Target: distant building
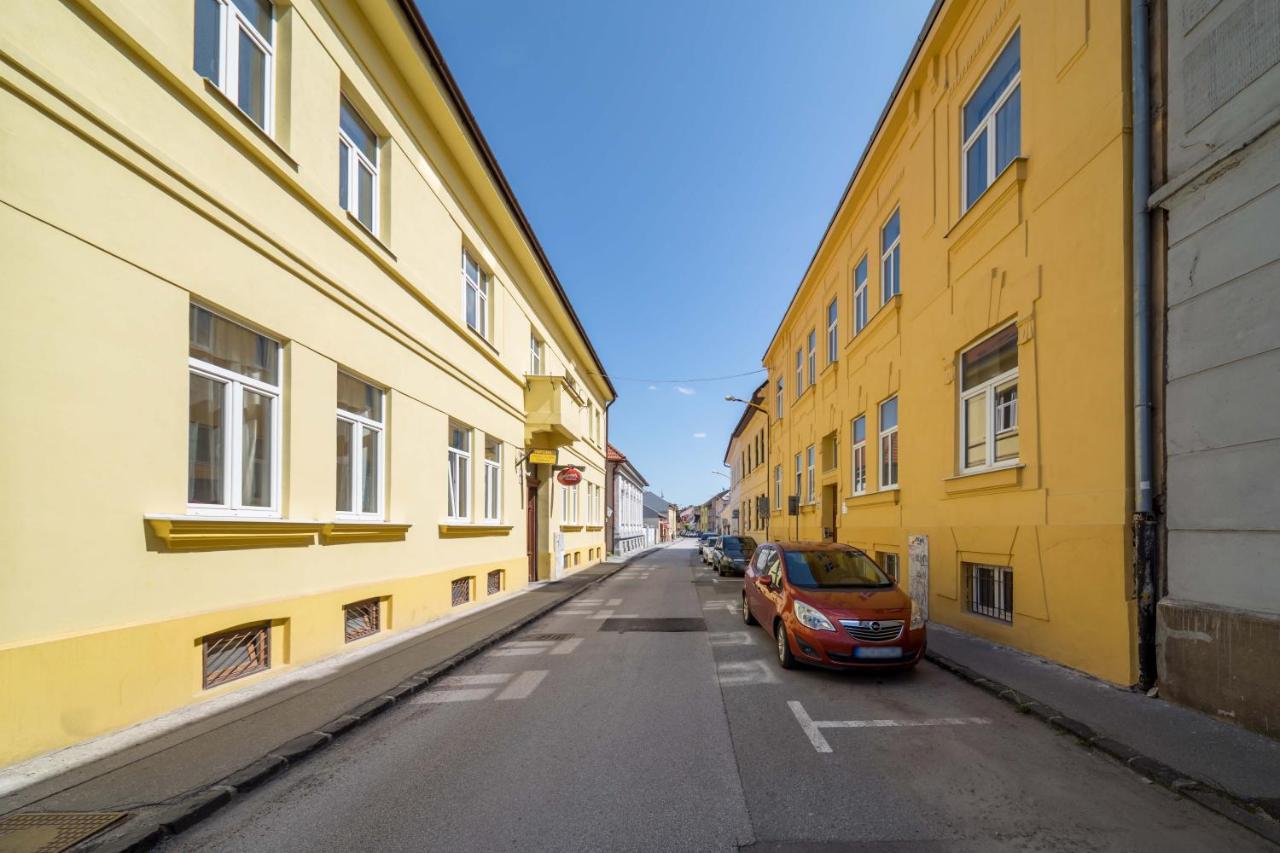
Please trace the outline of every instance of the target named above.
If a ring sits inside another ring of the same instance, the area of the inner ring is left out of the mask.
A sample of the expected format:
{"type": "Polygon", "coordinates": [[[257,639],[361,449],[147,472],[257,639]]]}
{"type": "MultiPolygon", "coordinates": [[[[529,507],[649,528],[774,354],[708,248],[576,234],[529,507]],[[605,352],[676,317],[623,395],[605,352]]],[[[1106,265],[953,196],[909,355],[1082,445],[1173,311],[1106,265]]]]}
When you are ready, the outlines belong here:
{"type": "Polygon", "coordinates": [[[739,535],[752,535],[762,539],[766,538],[765,529],[769,518],[768,501],[768,416],[764,406],[767,381],[754,390],[749,404],[743,406],[743,412],[730,438],[725,452],[724,463],[730,469],[731,486],[728,501],[730,505],[730,532],[739,535]]]}
{"type": "Polygon", "coordinates": [[[646,490],[643,494],[643,524],[645,531],[646,544],[655,544],[670,541],[674,532],[673,515],[674,505],[655,493],[646,490]]]}
{"type": "Polygon", "coordinates": [[[618,449],[609,443],[606,453],[607,509],[606,546],[612,554],[625,554],[643,547],[645,543],[645,531],[643,521],[643,494],[648,482],[618,449]]]}

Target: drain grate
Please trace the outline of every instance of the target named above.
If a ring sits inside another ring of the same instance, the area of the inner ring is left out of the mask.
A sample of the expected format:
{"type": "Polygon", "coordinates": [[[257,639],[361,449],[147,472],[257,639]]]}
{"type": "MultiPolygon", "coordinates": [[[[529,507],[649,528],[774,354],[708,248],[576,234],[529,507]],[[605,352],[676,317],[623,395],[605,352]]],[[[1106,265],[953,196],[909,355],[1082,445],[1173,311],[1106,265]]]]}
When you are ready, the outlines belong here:
{"type": "Polygon", "coordinates": [[[544,641],[557,642],[573,638],[575,635],[571,633],[541,633],[537,634],[520,635],[520,640],[535,641],[544,641]]]}
{"type": "Polygon", "coordinates": [[[0,851],[16,851],[20,853],[59,853],[107,827],[124,817],[126,813],[22,813],[0,818],[0,851]]]}
{"type": "Polygon", "coordinates": [[[627,617],[625,618],[609,618],[602,621],[598,631],[623,633],[630,632],[706,632],[705,620],[701,618],[649,618],[627,617]]]}

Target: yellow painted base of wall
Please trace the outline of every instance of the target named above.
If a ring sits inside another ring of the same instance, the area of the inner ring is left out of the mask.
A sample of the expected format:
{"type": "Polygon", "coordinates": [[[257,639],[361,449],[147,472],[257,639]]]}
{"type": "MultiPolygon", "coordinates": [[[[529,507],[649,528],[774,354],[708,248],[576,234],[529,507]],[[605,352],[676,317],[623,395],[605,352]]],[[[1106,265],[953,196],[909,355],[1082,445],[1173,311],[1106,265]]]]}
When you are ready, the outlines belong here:
{"type": "Polygon", "coordinates": [[[504,593],[525,587],[528,566],[523,558],[454,569],[421,576],[380,581],[316,594],[0,649],[0,684],[4,684],[4,700],[0,704],[0,765],[5,765],[114,731],[180,707],[209,699],[348,649],[367,644],[446,615],[463,612],[492,597],[485,594],[488,571],[504,570],[504,593]],[[271,670],[207,690],[202,688],[202,636],[265,621],[271,621],[271,670]],[[349,643],[344,642],[343,605],[375,597],[384,598],[382,630],[378,634],[349,643]],[[451,581],[472,576],[473,602],[451,607],[451,581]]]}

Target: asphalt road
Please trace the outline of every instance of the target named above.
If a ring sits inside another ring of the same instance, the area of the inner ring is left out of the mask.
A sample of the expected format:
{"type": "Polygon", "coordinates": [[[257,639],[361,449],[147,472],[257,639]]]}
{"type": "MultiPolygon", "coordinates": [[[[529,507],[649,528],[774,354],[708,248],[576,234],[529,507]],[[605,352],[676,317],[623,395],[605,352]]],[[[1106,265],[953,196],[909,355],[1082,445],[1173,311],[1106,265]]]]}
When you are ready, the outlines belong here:
{"type": "Polygon", "coordinates": [[[643,558],[402,706],[392,710],[168,844],[167,850],[244,851],[736,851],[940,851],[1061,850],[1246,851],[1275,849],[1255,835],[1103,758],[926,662],[910,673],[864,675],[778,668],[769,636],[742,623],[738,607],[741,579],[718,579],[699,563],[691,544],[681,543],[643,558]],[[705,619],[705,630],[652,632],[611,630],[610,617],[705,619]]]}

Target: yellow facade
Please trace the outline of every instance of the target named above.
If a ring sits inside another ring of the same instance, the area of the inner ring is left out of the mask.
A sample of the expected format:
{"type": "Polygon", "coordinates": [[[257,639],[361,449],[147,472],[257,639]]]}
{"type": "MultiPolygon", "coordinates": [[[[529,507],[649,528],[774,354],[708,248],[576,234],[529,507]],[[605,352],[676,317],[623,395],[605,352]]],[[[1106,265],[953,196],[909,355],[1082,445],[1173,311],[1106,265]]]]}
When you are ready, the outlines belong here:
{"type": "Polygon", "coordinates": [[[69,1],[14,4],[0,20],[0,235],[5,263],[0,298],[0,374],[8,403],[1,408],[0,493],[4,571],[0,586],[0,764],[56,749],[467,608],[530,582],[590,566],[602,557],[605,411],[615,392],[410,3],[296,0],[273,7],[268,121],[257,122],[193,66],[194,2],[69,1]],[[189,504],[192,417],[191,313],[193,304],[278,343],[280,376],[261,434],[231,418],[218,421],[237,449],[264,459],[234,490],[269,482],[271,507],[248,514],[189,504]],[[382,401],[380,474],[360,482],[381,504],[370,516],[340,514],[334,443],[339,371],[372,385],[382,401]],[[345,98],[376,136],[376,191],[372,228],[339,204],[339,115],[345,98]],[[202,638],[256,623],[269,623],[269,670],[204,690],[202,638]],[[554,448],[558,463],[583,470],[574,512],[567,520],[552,465],[525,465],[525,452],[554,448]],[[470,435],[469,492],[450,504],[451,422],[470,435]],[[346,644],[344,605],[375,598],[379,633],[346,644]],[[488,277],[485,306],[468,322],[464,250],[488,277]],[[528,537],[527,489],[535,483],[537,544],[528,537]],[[487,447],[499,455],[492,503],[484,461],[487,447]]]}
{"type": "Polygon", "coordinates": [[[767,502],[769,493],[768,476],[768,418],[763,409],[763,384],[752,396],[730,438],[723,462],[730,467],[731,486],[728,495],[729,531],[735,534],[751,536],[762,542],[767,538],[768,508],[767,502]]]}
{"type": "Polygon", "coordinates": [[[924,583],[931,620],[1040,654],[1121,684],[1134,681],[1134,611],[1129,566],[1131,505],[1128,265],[1127,21],[1123,4],[1060,0],[947,0],[936,11],[765,355],[771,417],[782,382],[781,416],[770,423],[772,464],[782,464],[783,487],[771,525],[773,538],[821,539],[825,530],[900,567],[900,583],[924,583]],[[986,93],[1014,90],[1020,98],[1020,147],[989,136],[1017,154],[966,210],[963,159],[966,143],[988,145],[977,124],[965,126],[965,106],[980,116],[986,93]],[[989,354],[998,353],[1006,383],[962,405],[989,354]],[[865,488],[854,489],[854,434],[858,417],[865,417],[865,488]],[[866,258],[867,323],[855,333],[855,298],[861,259],[866,258]],[[1011,66],[996,62],[1018,38],[1019,77],[999,76],[1011,66]],[[828,311],[834,300],[836,347],[827,353],[828,311]],[[890,224],[896,209],[901,230],[895,260],[890,224]],[[799,516],[786,515],[786,496],[800,494],[799,516]],[[997,575],[1000,614],[987,616],[997,575]],[[883,430],[891,464],[880,464],[883,430]],[[909,538],[916,537],[917,560],[910,566],[909,538]],[[1011,577],[1011,612],[1002,596],[1011,577]],[[897,435],[889,429],[896,398],[897,435]],[[896,452],[897,484],[889,470],[896,452]]]}

